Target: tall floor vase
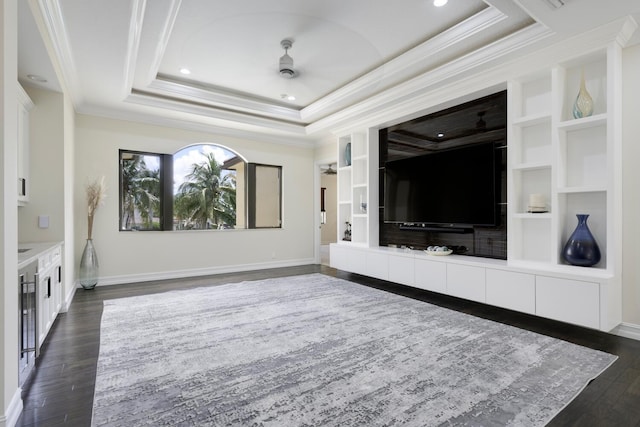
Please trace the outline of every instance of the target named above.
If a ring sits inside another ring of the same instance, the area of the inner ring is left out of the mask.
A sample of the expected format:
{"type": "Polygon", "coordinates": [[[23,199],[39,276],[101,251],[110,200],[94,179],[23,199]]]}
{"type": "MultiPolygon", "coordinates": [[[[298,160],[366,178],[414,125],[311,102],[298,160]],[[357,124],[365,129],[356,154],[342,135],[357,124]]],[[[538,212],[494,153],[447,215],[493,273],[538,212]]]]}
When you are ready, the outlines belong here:
{"type": "Polygon", "coordinates": [[[592,266],[598,263],[601,258],[601,253],[596,241],[587,224],[588,214],[577,214],[578,224],[576,228],[569,238],[564,247],[562,254],[565,260],[572,265],[583,266],[592,266]]]}
{"type": "Polygon", "coordinates": [[[82,287],[87,290],[94,289],[98,282],[99,266],[97,255],[92,239],[87,239],[80,263],[79,274],[79,280],[82,287]]]}

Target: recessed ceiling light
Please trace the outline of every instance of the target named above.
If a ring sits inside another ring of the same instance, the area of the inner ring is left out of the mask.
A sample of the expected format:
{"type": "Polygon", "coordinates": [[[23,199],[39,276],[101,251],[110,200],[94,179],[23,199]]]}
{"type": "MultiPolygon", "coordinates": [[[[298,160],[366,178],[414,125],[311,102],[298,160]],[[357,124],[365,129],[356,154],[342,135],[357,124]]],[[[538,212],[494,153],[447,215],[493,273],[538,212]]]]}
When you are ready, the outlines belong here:
{"type": "Polygon", "coordinates": [[[292,95],[288,95],[290,96],[287,96],[287,100],[291,101],[295,101],[296,99],[296,97],[292,95]]]}
{"type": "Polygon", "coordinates": [[[187,68],[182,68],[180,69],[180,73],[183,73],[181,74],[187,75],[191,74],[191,71],[187,68]]]}
{"type": "Polygon", "coordinates": [[[28,74],[27,77],[29,79],[36,82],[42,83],[46,83],[47,81],[47,79],[41,76],[33,74],[28,74]]]}
{"type": "Polygon", "coordinates": [[[444,137],[444,133],[439,133],[438,132],[437,137],[440,138],[444,137]]]}
{"type": "Polygon", "coordinates": [[[441,7],[447,4],[448,0],[434,0],[433,2],[434,6],[439,7],[441,7]]]}

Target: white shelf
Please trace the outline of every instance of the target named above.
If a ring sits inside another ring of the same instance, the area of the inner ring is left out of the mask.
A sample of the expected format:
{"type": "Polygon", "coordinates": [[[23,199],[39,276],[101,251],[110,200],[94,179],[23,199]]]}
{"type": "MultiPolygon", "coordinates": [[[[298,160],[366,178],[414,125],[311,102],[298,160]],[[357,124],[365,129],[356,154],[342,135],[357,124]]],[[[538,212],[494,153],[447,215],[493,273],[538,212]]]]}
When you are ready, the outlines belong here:
{"type": "Polygon", "coordinates": [[[527,213],[519,213],[513,214],[513,217],[517,219],[527,219],[536,220],[547,220],[552,219],[552,214],[548,212],[546,213],[531,213],[525,212],[527,213]]]}
{"type": "Polygon", "coordinates": [[[520,127],[528,127],[550,122],[552,117],[550,113],[543,113],[527,116],[519,117],[513,120],[513,125],[520,127]]]}
{"type": "Polygon", "coordinates": [[[578,119],[573,119],[565,121],[558,123],[558,129],[569,131],[585,129],[606,125],[607,121],[607,114],[605,113],[600,114],[578,119]]]}
{"type": "Polygon", "coordinates": [[[538,170],[551,169],[551,163],[547,162],[532,162],[528,163],[522,163],[512,166],[512,169],[518,171],[527,171],[538,170]]]}
{"type": "Polygon", "coordinates": [[[574,187],[561,187],[556,191],[560,194],[568,194],[583,193],[606,192],[607,190],[605,186],[579,186],[574,187]]]}

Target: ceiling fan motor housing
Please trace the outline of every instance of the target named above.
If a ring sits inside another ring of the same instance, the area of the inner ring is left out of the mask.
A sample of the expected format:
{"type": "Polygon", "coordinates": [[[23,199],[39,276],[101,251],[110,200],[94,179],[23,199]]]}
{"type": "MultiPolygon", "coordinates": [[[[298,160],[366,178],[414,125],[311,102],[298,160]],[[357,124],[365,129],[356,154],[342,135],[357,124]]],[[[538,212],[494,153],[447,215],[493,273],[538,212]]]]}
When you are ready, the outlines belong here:
{"type": "Polygon", "coordinates": [[[279,63],[279,72],[282,77],[287,78],[293,78],[296,74],[293,68],[293,58],[288,55],[287,51],[292,45],[292,41],[288,39],[283,39],[281,43],[282,48],[285,49],[285,54],[280,58],[279,63]]]}

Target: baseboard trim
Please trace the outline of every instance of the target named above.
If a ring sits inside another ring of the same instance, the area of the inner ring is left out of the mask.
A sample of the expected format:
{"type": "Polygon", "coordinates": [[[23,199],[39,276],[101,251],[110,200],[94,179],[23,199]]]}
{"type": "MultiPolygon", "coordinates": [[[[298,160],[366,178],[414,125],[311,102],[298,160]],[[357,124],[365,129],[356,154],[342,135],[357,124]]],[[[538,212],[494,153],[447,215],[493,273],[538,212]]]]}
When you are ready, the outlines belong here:
{"type": "Polygon", "coordinates": [[[640,340],[640,325],[636,324],[628,323],[623,322],[612,330],[611,333],[620,336],[637,340],[640,340]]]}
{"type": "Polygon", "coordinates": [[[21,396],[22,391],[19,387],[14,394],[12,399],[4,415],[0,419],[0,426],[13,427],[15,426],[22,412],[23,408],[23,402],[21,396]]]}
{"type": "MultiPolygon", "coordinates": [[[[266,269],[299,266],[312,264],[316,264],[314,258],[309,258],[305,259],[258,263],[233,265],[184,270],[168,271],[156,273],[134,274],[129,275],[100,277],[97,286],[104,286],[161,280],[203,276],[219,274],[241,272],[266,269]]],[[[81,285],[76,280],[75,288],[81,288],[81,285]]]]}

